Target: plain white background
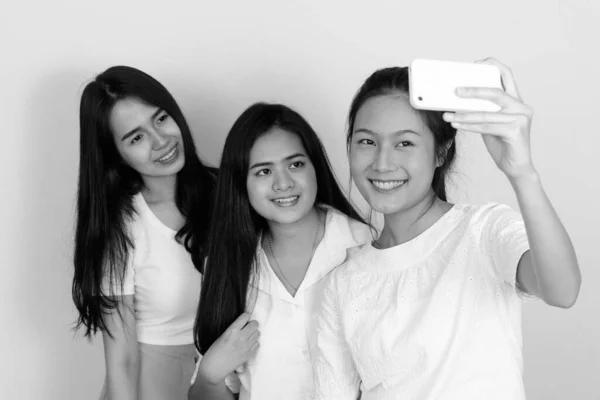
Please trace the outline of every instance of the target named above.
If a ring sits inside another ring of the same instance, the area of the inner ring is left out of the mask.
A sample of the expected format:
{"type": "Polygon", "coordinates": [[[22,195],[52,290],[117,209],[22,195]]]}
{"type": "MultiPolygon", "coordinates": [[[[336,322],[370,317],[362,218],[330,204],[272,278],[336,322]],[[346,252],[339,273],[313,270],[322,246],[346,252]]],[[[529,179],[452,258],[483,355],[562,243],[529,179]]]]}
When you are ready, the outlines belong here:
{"type": "MultiPolygon", "coordinates": [[[[0,398],[5,399],[96,399],[104,374],[101,339],[90,343],[70,330],[76,317],[70,296],[72,273],[72,233],[78,163],[78,102],[83,85],[97,73],[114,64],[134,65],[155,76],[169,88],[181,105],[193,129],[199,150],[208,162],[218,162],[224,138],[235,118],[255,100],[287,103],[305,115],[320,134],[341,180],[347,182],[348,172],[344,143],[345,116],[353,93],[375,68],[406,64],[416,57],[469,61],[493,55],[512,67],[524,99],[536,109],[533,127],[533,155],[547,191],[574,241],[584,278],[579,302],[570,310],[554,309],[539,303],[524,306],[525,378],[529,399],[600,399],[600,308],[598,239],[600,182],[597,160],[600,144],[598,128],[598,38],[600,34],[600,4],[594,0],[543,0],[490,2],[475,0],[435,1],[203,1],[60,1],[13,2],[3,6],[0,28],[1,202],[0,301],[0,398]]],[[[453,200],[479,203],[498,201],[517,206],[510,186],[488,156],[478,136],[459,137],[460,161],[452,183],[453,200]]]]}

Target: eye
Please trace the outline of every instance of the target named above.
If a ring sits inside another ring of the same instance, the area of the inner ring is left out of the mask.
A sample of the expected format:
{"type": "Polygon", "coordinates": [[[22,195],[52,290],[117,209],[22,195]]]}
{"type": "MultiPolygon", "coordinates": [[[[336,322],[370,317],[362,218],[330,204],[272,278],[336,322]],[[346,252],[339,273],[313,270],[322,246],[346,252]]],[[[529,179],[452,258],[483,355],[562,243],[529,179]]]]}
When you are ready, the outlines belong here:
{"type": "Polygon", "coordinates": [[[399,143],[398,146],[403,147],[413,146],[413,143],[409,141],[403,141],[399,143]]]}
{"type": "Polygon", "coordinates": [[[258,171],[257,171],[255,175],[258,176],[265,176],[270,174],[272,172],[269,169],[265,168],[266,169],[262,169],[258,171]]]}
{"type": "Polygon", "coordinates": [[[143,135],[142,134],[138,134],[134,136],[130,142],[130,144],[134,144],[141,139],[143,135]]]}
{"type": "Polygon", "coordinates": [[[297,161],[293,163],[290,166],[290,168],[299,168],[305,165],[306,164],[302,161],[297,161]]]}
{"type": "Polygon", "coordinates": [[[156,123],[158,125],[162,124],[165,120],[169,118],[169,114],[165,113],[163,113],[157,118],[156,123]]]}
{"type": "Polygon", "coordinates": [[[359,139],[357,143],[371,146],[375,144],[375,142],[373,140],[369,139],[359,139]]]}

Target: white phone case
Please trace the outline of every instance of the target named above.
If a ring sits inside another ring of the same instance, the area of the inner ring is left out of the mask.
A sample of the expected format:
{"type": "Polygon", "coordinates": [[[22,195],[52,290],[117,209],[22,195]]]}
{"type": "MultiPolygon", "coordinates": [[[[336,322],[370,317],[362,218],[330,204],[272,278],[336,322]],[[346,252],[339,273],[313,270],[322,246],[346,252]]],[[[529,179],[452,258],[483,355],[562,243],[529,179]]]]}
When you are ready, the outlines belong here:
{"type": "Polygon", "coordinates": [[[410,103],[414,108],[419,109],[441,111],[474,111],[495,112],[499,111],[501,107],[491,101],[480,99],[470,99],[458,97],[455,93],[456,87],[477,87],[502,88],[500,71],[494,65],[422,59],[414,59],[409,68],[410,103]]]}

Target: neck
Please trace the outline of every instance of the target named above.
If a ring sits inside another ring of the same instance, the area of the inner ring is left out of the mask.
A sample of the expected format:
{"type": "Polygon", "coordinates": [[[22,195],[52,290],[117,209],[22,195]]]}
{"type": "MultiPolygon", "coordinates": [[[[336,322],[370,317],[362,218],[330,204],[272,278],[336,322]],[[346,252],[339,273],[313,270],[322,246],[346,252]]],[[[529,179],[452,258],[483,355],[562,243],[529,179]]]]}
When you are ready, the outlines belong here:
{"type": "Polygon", "coordinates": [[[431,190],[428,195],[423,200],[407,209],[391,214],[384,215],[384,227],[381,235],[377,242],[381,248],[389,248],[409,241],[420,235],[429,228],[443,215],[453,206],[441,200],[431,190]]]}
{"type": "Polygon", "coordinates": [[[268,221],[270,234],[271,234],[273,243],[277,243],[279,245],[294,244],[298,244],[305,241],[313,241],[315,233],[320,223],[320,219],[316,207],[313,207],[306,216],[305,216],[298,221],[288,224],[282,224],[268,221]]]}
{"type": "Polygon", "coordinates": [[[142,194],[148,203],[152,203],[175,202],[175,192],[177,181],[177,175],[170,175],[172,176],[158,177],[143,177],[144,185],[142,190],[142,194]]]}

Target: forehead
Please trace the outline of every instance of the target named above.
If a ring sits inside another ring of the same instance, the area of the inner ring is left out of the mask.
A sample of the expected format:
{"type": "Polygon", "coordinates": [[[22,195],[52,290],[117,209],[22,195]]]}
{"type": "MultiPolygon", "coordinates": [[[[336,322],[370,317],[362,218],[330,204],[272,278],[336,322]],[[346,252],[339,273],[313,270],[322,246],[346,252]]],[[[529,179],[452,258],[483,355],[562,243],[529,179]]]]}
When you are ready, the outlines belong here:
{"type": "Polygon", "coordinates": [[[300,138],[295,134],[275,126],[259,137],[255,142],[250,152],[250,163],[265,162],[275,162],[284,159],[288,156],[297,153],[307,154],[300,138]]]}
{"type": "Polygon", "coordinates": [[[134,98],[126,98],[117,101],[111,110],[109,117],[109,123],[112,133],[118,137],[119,137],[146,123],[158,109],[158,107],[153,106],[134,98]]]}
{"type": "Polygon", "coordinates": [[[393,95],[384,95],[371,98],[364,103],[360,108],[357,113],[354,126],[354,131],[361,129],[367,129],[382,134],[400,131],[401,130],[412,130],[420,133],[427,129],[421,116],[412,107],[409,102],[408,96],[403,94],[395,94],[393,95]]]}

